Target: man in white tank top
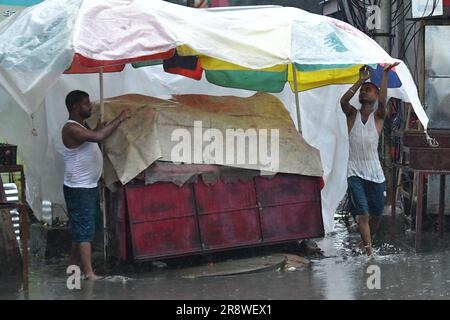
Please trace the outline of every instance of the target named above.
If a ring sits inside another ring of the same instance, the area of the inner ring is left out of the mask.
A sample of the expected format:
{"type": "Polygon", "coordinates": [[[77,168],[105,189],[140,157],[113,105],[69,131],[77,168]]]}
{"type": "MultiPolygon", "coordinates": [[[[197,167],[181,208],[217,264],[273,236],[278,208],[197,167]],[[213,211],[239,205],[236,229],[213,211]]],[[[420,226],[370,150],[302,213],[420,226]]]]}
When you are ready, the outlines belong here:
{"type": "Polygon", "coordinates": [[[384,202],[385,180],[378,153],[379,137],[383,128],[386,113],[388,74],[391,69],[399,64],[398,63],[385,65],[380,89],[374,84],[366,81],[370,78],[368,66],[361,67],[359,80],[347,91],[340,101],[342,109],[347,118],[350,150],[348,169],[348,182],[351,204],[351,212],[356,218],[364,247],[369,257],[373,254],[371,233],[375,234],[379,228],[380,218],[384,209],[384,202]],[[359,100],[362,109],[358,110],[349,103],[360,88],[359,100]],[[378,108],[374,107],[378,102],[378,108]]]}
{"type": "Polygon", "coordinates": [[[72,238],[72,253],[69,264],[81,265],[87,280],[98,280],[92,268],[91,257],[91,244],[94,238],[95,232],[101,230],[101,217],[98,186],[97,184],[102,174],[103,162],[103,157],[98,143],[109,137],[118,127],[124,121],[129,118],[128,110],[124,110],[119,116],[108,124],[99,126],[93,131],[85,124],[85,120],[91,116],[92,105],[86,92],[76,90],[69,93],[66,98],[66,105],[69,112],[69,118],[62,130],[62,138],[64,146],[64,162],[65,166],[63,191],[67,207],[72,238]]]}

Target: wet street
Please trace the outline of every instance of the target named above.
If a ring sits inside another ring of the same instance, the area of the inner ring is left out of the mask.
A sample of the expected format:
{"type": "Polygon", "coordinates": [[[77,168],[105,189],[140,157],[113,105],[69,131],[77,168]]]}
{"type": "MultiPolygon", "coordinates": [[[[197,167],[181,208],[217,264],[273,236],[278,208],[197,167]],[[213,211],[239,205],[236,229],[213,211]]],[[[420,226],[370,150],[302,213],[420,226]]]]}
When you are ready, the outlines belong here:
{"type": "MultiPolygon", "coordinates": [[[[0,299],[179,299],[183,300],[196,299],[224,299],[228,300],[243,299],[415,299],[450,299],[450,247],[448,241],[439,241],[436,234],[425,234],[422,248],[418,253],[414,249],[414,233],[397,227],[396,236],[392,237],[387,230],[390,222],[382,225],[386,232],[377,242],[376,255],[371,259],[355,251],[359,239],[357,234],[349,233],[342,223],[337,223],[335,234],[316,240],[319,246],[324,252],[325,258],[311,258],[311,265],[292,271],[276,269],[263,272],[221,277],[186,277],[183,266],[183,260],[175,263],[168,262],[168,266],[155,264],[144,271],[113,272],[104,280],[95,283],[81,282],[81,290],[68,290],[66,284],[65,261],[39,262],[33,261],[30,267],[30,288],[28,293],[23,292],[13,283],[3,283],[0,289],[0,299]],[[366,272],[370,266],[379,266],[381,288],[369,290],[367,283],[370,275],[366,272]]],[[[267,255],[271,249],[264,249],[262,253],[254,249],[238,253],[248,256],[267,255]]],[[[192,266],[199,263],[184,257],[184,261],[192,266]]]]}

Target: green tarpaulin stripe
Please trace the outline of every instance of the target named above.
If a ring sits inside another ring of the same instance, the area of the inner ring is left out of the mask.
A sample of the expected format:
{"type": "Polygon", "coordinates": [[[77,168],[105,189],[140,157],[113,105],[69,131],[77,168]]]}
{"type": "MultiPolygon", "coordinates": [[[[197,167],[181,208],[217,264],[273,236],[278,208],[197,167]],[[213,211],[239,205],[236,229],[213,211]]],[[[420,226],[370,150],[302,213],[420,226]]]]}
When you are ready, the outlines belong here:
{"type": "MultiPolygon", "coordinates": [[[[315,64],[310,65],[306,64],[301,64],[295,63],[295,65],[298,71],[303,72],[311,72],[323,70],[340,69],[350,68],[351,67],[356,65],[354,64],[333,64],[327,65],[321,64],[313,65],[315,64]]],[[[376,69],[377,68],[377,64],[370,64],[367,66],[369,66],[376,69]]]]}
{"type": "Polygon", "coordinates": [[[209,82],[219,86],[232,88],[243,89],[262,92],[277,93],[282,92],[287,81],[287,72],[273,72],[238,70],[227,71],[205,70],[206,77],[209,82]]]}
{"type": "Polygon", "coordinates": [[[145,61],[132,63],[132,66],[135,68],[147,67],[151,66],[160,65],[163,63],[163,60],[148,60],[150,61],[145,61]]]}

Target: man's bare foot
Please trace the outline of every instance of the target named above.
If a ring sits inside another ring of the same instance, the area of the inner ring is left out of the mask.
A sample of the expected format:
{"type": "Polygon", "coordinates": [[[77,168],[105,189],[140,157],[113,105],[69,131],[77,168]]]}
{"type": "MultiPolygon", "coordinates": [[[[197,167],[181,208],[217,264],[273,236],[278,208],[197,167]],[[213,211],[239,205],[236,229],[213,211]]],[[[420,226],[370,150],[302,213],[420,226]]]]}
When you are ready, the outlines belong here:
{"type": "Polygon", "coordinates": [[[86,274],[85,279],[85,280],[92,281],[96,281],[102,279],[102,277],[96,275],[92,272],[93,273],[86,274]]]}
{"type": "Polygon", "coordinates": [[[372,255],[373,257],[373,249],[371,245],[366,245],[368,246],[364,246],[364,247],[366,251],[367,256],[371,257],[372,255]]]}
{"type": "Polygon", "coordinates": [[[366,254],[369,256],[373,256],[373,250],[372,245],[368,244],[370,245],[365,245],[363,241],[361,241],[358,246],[360,250],[365,250],[366,254]]]}

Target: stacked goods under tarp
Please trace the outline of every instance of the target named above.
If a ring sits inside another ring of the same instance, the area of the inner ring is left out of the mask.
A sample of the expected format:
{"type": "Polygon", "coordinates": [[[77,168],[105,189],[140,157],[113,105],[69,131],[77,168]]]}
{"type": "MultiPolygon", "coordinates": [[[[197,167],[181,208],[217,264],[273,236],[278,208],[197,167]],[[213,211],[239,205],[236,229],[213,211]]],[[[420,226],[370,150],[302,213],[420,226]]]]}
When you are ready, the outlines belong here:
{"type": "MultiPolygon", "coordinates": [[[[324,230],[321,209],[320,187],[323,172],[318,150],[308,145],[298,133],[287,111],[278,99],[268,94],[257,94],[250,98],[216,97],[201,95],[175,96],[173,100],[164,100],[138,95],[128,95],[105,100],[105,120],[110,121],[125,108],[131,109],[131,117],[104,143],[106,157],[105,174],[107,183],[112,191],[107,193],[109,254],[123,259],[146,260],[284,242],[323,236],[324,230]],[[205,142],[208,129],[216,129],[214,136],[217,142],[229,130],[254,130],[259,139],[245,145],[245,157],[255,153],[254,147],[267,138],[271,164],[260,160],[253,164],[227,163],[227,156],[235,160],[239,151],[223,142],[223,157],[214,157],[214,153],[205,152],[212,141],[205,142]],[[201,156],[197,159],[193,152],[190,160],[183,164],[175,164],[173,150],[179,143],[180,131],[193,149],[198,138],[203,142],[201,156]],[[272,130],[279,130],[279,141],[272,141],[272,130]],[[279,155],[279,165],[274,165],[276,156],[279,155]],[[197,127],[200,121],[203,128],[197,127]]],[[[98,119],[98,105],[91,120],[92,124],[98,119]]]]}
{"type": "MultiPolygon", "coordinates": [[[[107,99],[105,103],[104,121],[111,121],[123,110],[127,108],[131,111],[131,118],[122,124],[119,128],[105,143],[105,153],[110,163],[105,166],[106,183],[109,185],[118,180],[124,185],[151,166],[155,161],[180,162],[178,158],[173,160],[173,151],[181,142],[188,143],[192,148],[191,156],[183,163],[200,165],[211,164],[261,171],[268,174],[283,173],[322,177],[323,173],[319,151],[308,145],[298,133],[288,113],[281,102],[275,97],[269,94],[259,93],[249,98],[227,97],[217,97],[202,95],[180,95],[171,100],[165,100],[139,95],[128,95],[107,99]],[[245,163],[237,163],[237,139],[232,147],[226,142],[227,130],[246,132],[256,140],[250,144],[245,140],[245,163]],[[208,129],[215,129],[219,137],[223,137],[223,157],[206,152],[207,146],[212,144],[208,139],[208,129]],[[200,139],[202,144],[200,154],[195,154],[193,149],[200,139]],[[267,148],[265,152],[258,147],[258,143],[267,141],[267,148]],[[273,132],[279,135],[278,143],[272,144],[273,132]],[[181,139],[178,135],[180,129],[188,136],[181,139]],[[271,156],[271,151],[278,153],[279,157],[271,156]],[[255,161],[249,163],[252,156],[255,161]],[[264,162],[264,155],[269,161],[264,162]]],[[[98,104],[89,122],[93,127],[100,117],[98,104]]]]}

